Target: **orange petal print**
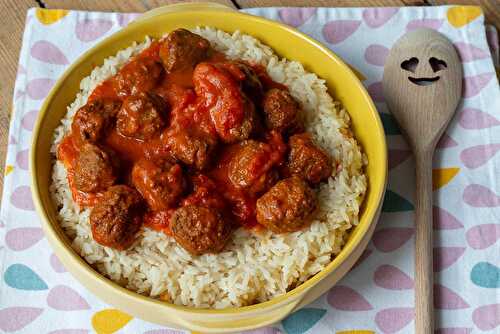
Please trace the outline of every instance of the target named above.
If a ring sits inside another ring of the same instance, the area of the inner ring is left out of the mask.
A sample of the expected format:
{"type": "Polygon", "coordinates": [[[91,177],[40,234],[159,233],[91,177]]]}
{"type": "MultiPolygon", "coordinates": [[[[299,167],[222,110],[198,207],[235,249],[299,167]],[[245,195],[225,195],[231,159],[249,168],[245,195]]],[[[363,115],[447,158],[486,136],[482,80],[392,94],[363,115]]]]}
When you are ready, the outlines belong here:
{"type": "Polygon", "coordinates": [[[50,25],[58,21],[67,15],[69,12],[68,10],[54,9],[47,9],[40,8],[36,9],[35,15],[39,22],[45,25],[50,25]]]}
{"type": "Polygon", "coordinates": [[[459,168],[453,167],[454,168],[449,168],[433,169],[432,173],[433,185],[433,190],[436,190],[442,187],[450,182],[456,175],[459,171],[459,168]]]}
{"type": "Polygon", "coordinates": [[[481,7],[477,6],[458,6],[450,8],[447,12],[447,18],[450,24],[456,28],[462,27],[474,20],[482,14],[481,7]]]}
{"type": "Polygon", "coordinates": [[[94,314],[92,318],[92,326],[98,334],[110,334],[115,332],[119,330],[125,326],[129,321],[133,319],[130,315],[116,309],[104,309],[94,314]]]}

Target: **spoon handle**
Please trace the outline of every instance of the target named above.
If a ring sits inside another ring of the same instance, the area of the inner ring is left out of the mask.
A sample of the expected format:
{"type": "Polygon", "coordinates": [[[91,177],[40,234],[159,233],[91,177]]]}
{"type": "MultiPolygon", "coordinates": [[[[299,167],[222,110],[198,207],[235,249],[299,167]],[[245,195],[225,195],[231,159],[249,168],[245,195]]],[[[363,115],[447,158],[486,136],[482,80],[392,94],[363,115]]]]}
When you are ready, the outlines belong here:
{"type": "Polygon", "coordinates": [[[432,151],[421,153],[416,152],[416,191],[415,226],[416,235],[415,258],[415,333],[429,334],[434,333],[433,322],[433,250],[432,232],[433,230],[432,217],[432,151]]]}

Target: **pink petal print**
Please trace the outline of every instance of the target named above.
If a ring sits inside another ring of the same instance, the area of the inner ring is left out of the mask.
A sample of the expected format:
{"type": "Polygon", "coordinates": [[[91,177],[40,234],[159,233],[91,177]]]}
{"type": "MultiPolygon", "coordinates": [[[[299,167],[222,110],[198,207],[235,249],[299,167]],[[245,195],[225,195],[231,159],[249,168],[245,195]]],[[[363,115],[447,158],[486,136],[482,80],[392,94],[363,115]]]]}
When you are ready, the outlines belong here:
{"type": "Polygon", "coordinates": [[[443,270],[449,267],[454,263],[462,256],[465,251],[466,247],[435,247],[434,250],[434,258],[433,260],[434,272],[438,272],[443,270]]]}
{"type": "Polygon", "coordinates": [[[324,37],[326,41],[332,44],[337,44],[345,40],[350,36],[357,30],[361,23],[360,21],[352,20],[338,20],[336,21],[332,21],[327,23],[324,27],[322,32],[324,37]]]}
{"type": "Polygon", "coordinates": [[[484,73],[476,75],[463,78],[463,94],[462,94],[464,98],[469,98],[477,95],[489,82],[493,78],[495,74],[493,73],[484,73]]]}
{"type": "Polygon", "coordinates": [[[410,21],[407,25],[405,30],[409,31],[414,30],[420,28],[428,28],[432,29],[437,30],[441,27],[444,21],[440,19],[418,19],[410,21]]]}
{"type": "Polygon", "coordinates": [[[71,288],[63,285],[59,285],[52,288],[49,293],[47,297],[47,304],[51,307],[57,310],[64,311],[69,311],[90,309],[89,305],[76,291],[71,288]]]}
{"type": "Polygon", "coordinates": [[[458,144],[455,140],[445,133],[444,133],[438,142],[436,146],[436,148],[441,149],[453,147],[457,146],[458,144]]]}
{"type": "Polygon", "coordinates": [[[483,224],[481,225],[474,226],[468,230],[466,234],[466,238],[468,245],[474,249],[485,249],[496,243],[500,238],[500,224],[483,224]]]}
{"type": "Polygon", "coordinates": [[[279,15],[281,20],[285,23],[294,27],[298,27],[305,23],[306,21],[316,13],[316,8],[285,8],[280,10],[279,11],[279,15]]]}
{"type": "Polygon", "coordinates": [[[472,169],[478,168],[488,162],[500,149],[500,142],[495,144],[481,145],[470,147],[462,151],[460,155],[461,160],[467,168],[472,169]]]}
{"type": "Polygon", "coordinates": [[[48,41],[42,40],[34,43],[31,49],[31,54],[34,58],[46,63],[61,65],[69,64],[68,60],[61,50],[55,45],[48,41]]]}
{"type": "Polygon", "coordinates": [[[77,22],[75,31],[77,38],[81,41],[85,42],[89,42],[97,39],[107,33],[111,29],[113,22],[109,20],[103,19],[85,19],[85,20],[77,22]]]}
{"type": "Polygon", "coordinates": [[[375,317],[375,321],[377,325],[384,334],[391,334],[395,333],[399,331],[410,323],[414,318],[414,308],[401,307],[399,308],[392,308],[384,309],[378,312],[375,317]]]}
{"type": "Polygon", "coordinates": [[[9,142],[8,143],[9,145],[13,145],[17,144],[17,142],[16,138],[11,135],[9,138],[9,142]]]}
{"type": "Polygon", "coordinates": [[[18,152],[16,156],[16,161],[18,165],[21,169],[28,170],[29,168],[29,149],[25,150],[23,150],[18,152]]]}
{"type": "Polygon", "coordinates": [[[89,333],[89,330],[85,329],[58,329],[60,330],[55,330],[48,333],[49,334],[85,334],[89,333]]]}
{"type": "Polygon", "coordinates": [[[383,25],[389,20],[398,12],[398,8],[392,7],[394,8],[368,8],[364,10],[362,14],[364,22],[371,28],[377,28],[383,25]]]}
{"type": "Polygon", "coordinates": [[[16,208],[24,210],[33,211],[34,207],[31,195],[31,191],[29,187],[27,186],[20,186],[15,189],[14,190],[12,194],[11,193],[10,201],[16,208]]]}
{"type": "Polygon", "coordinates": [[[367,90],[370,95],[375,102],[382,102],[384,101],[383,88],[382,82],[375,82],[368,86],[367,90]]]}
{"type": "Polygon", "coordinates": [[[54,80],[47,78],[40,78],[38,79],[34,79],[28,82],[26,89],[27,93],[27,94],[31,99],[36,100],[40,100],[46,97],[46,96],[54,84],[55,82],[54,80]]]}
{"type": "Polygon", "coordinates": [[[55,254],[52,254],[50,257],[50,264],[54,271],[58,273],[62,273],[67,271],[55,254]]]}
{"type": "Polygon", "coordinates": [[[472,328],[440,328],[435,331],[435,334],[471,334],[472,332],[472,328]]]}
{"type": "Polygon", "coordinates": [[[490,57],[490,53],[483,50],[479,48],[474,46],[474,45],[462,42],[455,42],[454,45],[458,51],[462,62],[467,62],[480,59],[489,58],[490,57]]]}
{"type": "Polygon", "coordinates": [[[463,225],[457,218],[447,211],[441,208],[434,206],[433,209],[433,229],[440,230],[448,230],[459,229],[464,227],[463,225]]]}
{"type": "Polygon", "coordinates": [[[491,305],[486,305],[479,307],[475,309],[472,315],[473,322],[480,330],[485,331],[489,331],[494,329],[500,325],[500,304],[489,304],[491,305]]]}
{"type": "Polygon", "coordinates": [[[389,169],[393,169],[394,168],[405,161],[410,157],[412,153],[410,150],[390,149],[389,150],[389,156],[388,161],[389,169]]]}
{"type": "Polygon", "coordinates": [[[355,263],[351,268],[351,270],[352,270],[358,266],[367,258],[371,255],[373,251],[370,249],[365,249],[361,255],[355,263]]]}
{"type": "Polygon", "coordinates": [[[446,287],[439,284],[434,284],[434,307],[437,309],[446,309],[450,310],[470,308],[469,304],[461,297],[456,293],[446,287]]]}
{"type": "Polygon", "coordinates": [[[367,311],[373,309],[372,305],[362,296],[354,290],[346,286],[335,286],[328,292],[327,299],[328,303],[334,308],[339,310],[350,311],[367,311]]]}
{"type": "Polygon", "coordinates": [[[495,207],[500,206],[500,197],[496,195],[493,191],[486,187],[478,184],[473,184],[466,187],[463,194],[463,200],[471,206],[476,207],[495,207]]]}
{"type": "Polygon", "coordinates": [[[373,239],[373,243],[378,250],[382,252],[390,252],[395,250],[399,248],[409,240],[412,236],[414,232],[414,228],[385,228],[375,232],[373,239]]]}
{"type": "Polygon", "coordinates": [[[459,115],[459,124],[465,129],[481,129],[488,128],[500,125],[500,121],[493,116],[480,110],[471,108],[464,108],[459,115]]]}
{"type": "Polygon", "coordinates": [[[26,307],[11,307],[9,308],[5,308],[0,310],[0,329],[6,332],[12,332],[17,331],[23,328],[35,320],[44,310],[40,308],[26,307]]]}
{"type": "Polygon", "coordinates": [[[413,279],[399,269],[391,265],[380,265],[376,270],[374,274],[374,281],[377,286],[387,289],[392,290],[408,290],[414,288],[414,284],[413,279]]]}
{"type": "Polygon", "coordinates": [[[43,238],[44,234],[41,228],[24,227],[22,228],[16,228],[8,231],[5,237],[6,243],[9,248],[15,251],[21,251],[29,248],[35,244],[43,238]]]}
{"type": "Polygon", "coordinates": [[[22,118],[21,122],[21,126],[26,130],[28,131],[32,131],[37,118],[38,112],[38,110],[34,110],[27,112],[22,118]]]}
{"type": "Polygon", "coordinates": [[[138,17],[140,16],[140,14],[134,13],[119,13],[118,16],[118,22],[121,27],[124,27],[134,20],[138,17]]]}
{"type": "Polygon", "coordinates": [[[389,53],[389,49],[382,45],[377,44],[373,44],[373,45],[368,46],[366,50],[365,51],[364,57],[367,63],[377,66],[383,66],[385,63],[386,57],[387,57],[389,53]]]}

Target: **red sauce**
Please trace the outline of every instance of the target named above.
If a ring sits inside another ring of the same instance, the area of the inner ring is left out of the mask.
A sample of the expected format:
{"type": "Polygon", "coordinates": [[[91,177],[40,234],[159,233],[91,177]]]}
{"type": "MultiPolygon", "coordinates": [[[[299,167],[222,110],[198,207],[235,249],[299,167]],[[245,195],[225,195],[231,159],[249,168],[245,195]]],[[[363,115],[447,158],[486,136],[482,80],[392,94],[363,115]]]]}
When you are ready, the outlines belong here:
{"type": "MultiPolygon", "coordinates": [[[[133,163],[153,153],[166,150],[165,139],[172,130],[192,128],[194,123],[200,133],[216,136],[216,131],[205,101],[196,95],[193,88],[193,70],[183,70],[163,76],[162,80],[151,89],[166,101],[169,107],[169,127],[158,137],[148,141],[144,141],[121,135],[114,127],[101,142],[116,153],[122,162],[123,174],[129,173],[133,163]]],[[[255,209],[257,197],[234,185],[228,178],[228,163],[236,152],[236,144],[223,147],[221,157],[215,167],[204,175],[200,174],[191,177],[193,188],[191,194],[182,200],[180,205],[201,204],[229,211],[242,226],[259,229],[255,216],[255,209]]],[[[159,52],[160,42],[153,42],[150,47],[141,52],[128,63],[114,76],[106,80],[94,89],[88,101],[104,98],[123,100],[128,97],[117,91],[117,76],[137,70],[141,60],[148,58],[160,62],[159,52]]],[[[92,207],[98,202],[102,195],[101,193],[85,193],[77,190],[73,184],[73,168],[79,150],[69,134],[58,147],[58,157],[68,169],[68,178],[74,201],[80,205],[92,207]]],[[[257,174],[283,163],[286,145],[279,134],[262,134],[272,149],[253,165],[252,172],[257,174]]],[[[170,210],[154,212],[150,211],[144,216],[144,225],[153,229],[171,235],[169,219],[176,208],[170,210]]],[[[223,68],[238,80],[244,80],[245,76],[237,66],[227,61],[224,55],[212,50],[209,59],[204,62],[214,63],[223,68]]],[[[250,65],[257,74],[265,89],[276,88],[287,89],[284,85],[275,82],[268,76],[264,67],[257,65],[250,65]]],[[[240,121],[242,115],[229,113],[224,121],[229,126],[240,121]]],[[[129,176],[125,176],[125,182],[129,183],[129,176]]]]}
{"type": "Polygon", "coordinates": [[[156,231],[162,232],[170,236],[173,234],[170,228],[170,219],[172,215],[175,210],[168,210],[164,211],[149,212],[145,215],[144,220],[144,225],[156,231]]]}

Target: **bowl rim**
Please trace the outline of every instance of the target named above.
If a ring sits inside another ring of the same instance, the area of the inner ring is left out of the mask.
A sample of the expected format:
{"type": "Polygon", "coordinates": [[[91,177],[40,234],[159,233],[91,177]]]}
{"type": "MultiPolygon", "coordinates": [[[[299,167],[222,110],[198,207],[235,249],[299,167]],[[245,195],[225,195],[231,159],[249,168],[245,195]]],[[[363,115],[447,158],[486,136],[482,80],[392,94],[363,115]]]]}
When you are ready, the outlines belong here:
{"type": "MultiPolygon", "coordinates": [[[[118,294],[123,294],[130,299],[143,304],[154,304],[161,307],[174,309],[178,311],[193,314],[205,314],[216,315],[244,313],[266,308],[276,307],[288,300],[293,300],[325,278],[344,263],[362,241],[372,224],[376,224],[377,208],[373,209],[369,216],[362,217],[368,222],[358,226],[359,231],[352,237],[351,245],[343,247],[340,253],[325,267],[319,272],[309,278],[300,285],[285,293],[277,296],[267,301],[240,307],[229,307],[221,309],[208,308],[198,308],[170,303],[137,293],[121,286],[97,271],[66,243],[53,226],[57,221],[51,221],[42,202],[38,177],[36,171],[36,149],[31,149],[30,154],[30,163],[31,189],[36,211],[41,219],[43,229],[49,240],[54,251],[62,251],[77,266],[95,280],[99,281],[111,292],[118,294]]],[[[200,15],[211,14],[216,11],[221,15],[234,16],[243,20],[253,20],[271,25],[301,39],[319,50],[349,73],[356,85],[356,89],[360,91],[369,106],[369,112],[375,115],[374,133],[383,144],[381,162],[382,179],[381,186],[377,189],[370,189],[379,209],[382,203],[387,181],[387,145],[382,123],[374,103],[361,82],[348,65],[338,56],[325,46],[313,38],[291,27],[276,21],[253,15],[235,11],[224,11],[206,8],[195,12],[200,15]]],[[[50,114],[48,108],[56,92],[60,90],[67,78],[98,49],[107,44],[120,39],[126,34],[129,28],[145,23],[151,18],[146,18],[140,22],[134,22],[100,41],[77,58],[64,72],[59,78],[46,97],[41,107],[33,130],[32,141],[32,148],[36,148],[36,144],[41,136],[41,128],[42,120],[50,114]]],[[[176,11],[163,13],[152,18],[160,16],[166,19],[170,15],[180,14],[176,11]]]]}

